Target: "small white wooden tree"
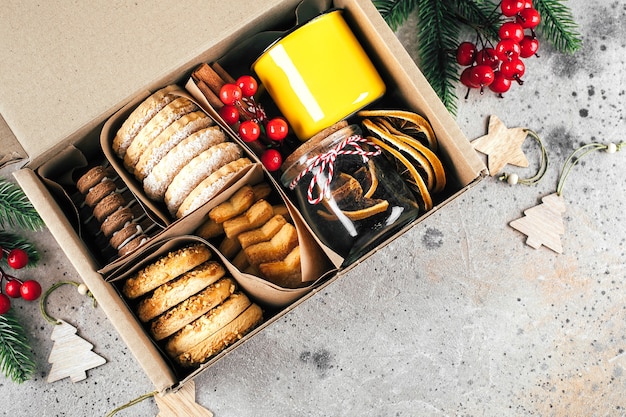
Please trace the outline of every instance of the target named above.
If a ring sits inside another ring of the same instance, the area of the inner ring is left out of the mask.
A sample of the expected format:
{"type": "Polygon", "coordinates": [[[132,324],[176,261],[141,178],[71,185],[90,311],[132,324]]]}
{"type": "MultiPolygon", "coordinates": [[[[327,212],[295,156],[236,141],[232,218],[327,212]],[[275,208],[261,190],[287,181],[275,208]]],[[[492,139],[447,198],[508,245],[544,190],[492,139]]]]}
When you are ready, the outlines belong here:
{"type": "Polygon", "coordinates": [[[536,249],[543,245],[558,253],[562,253],[562,248],[560,236],[565,233],[562,215],[566,209],[564,201],[562,197],[556,193],[554,193],[542,198],[542,204],[533,207],[524,211],[524,217],[515,220],[510,223],[510,226],[528,236],[526,243],[530,246],[536,249]]]}

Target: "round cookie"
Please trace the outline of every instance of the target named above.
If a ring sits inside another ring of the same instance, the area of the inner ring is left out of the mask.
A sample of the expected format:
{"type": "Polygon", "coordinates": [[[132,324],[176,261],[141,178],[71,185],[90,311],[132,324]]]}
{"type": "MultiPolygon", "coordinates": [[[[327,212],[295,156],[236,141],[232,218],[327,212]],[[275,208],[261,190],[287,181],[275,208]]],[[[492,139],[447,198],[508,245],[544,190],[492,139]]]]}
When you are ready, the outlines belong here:
{"type": "Polygon", "coordinates": [[[173,334],[202,315],[218,305],[227,298],[235,291],[236,287],[235,281],[231,278],[226,277],[219,280],[205,289],[182,302],[156,318],[150,325],[150,331],[155,340],[159,341],[173,334]]]}
{"type": "Polygon", "coordinates": [[[244,294],[240,292],[235,292],[220,304],[177,332],[168,339],[165,347],[166,351],[171,357],[175,357],[182,353],[187,351],[222,328],[242,313],[251,303],[248,297],[244,294]]]}
{"type": "Polygon", "coordinates": [[[178,96],[171,93],[181,90],[175,85],[169,85],[155,92],[141,103],[126,119],[118,131],[112,142],[112,148],[118,157],[123,159],[130,144],[140,130],[164,107],[178,96]]]}
{"type": "Polygon", "coordinates": [[[213,198],[218,193],[222,190],[225,184],[245,168],[253,164],[249,159],[244,157],[231,162],[223,166],[211,174],[197,185],[193,190],[184,200],[177,211],[176,216],[180,218],[190,213],[213,198]]]}
{"type": "Polygon", "coordinates": [[[141,155],[135,167],[134,175],[140,182],[148,175],[156,164],[175,146],[184,139],[190,135],[201,129],[207,128],[213,124],[213,120],[201,111],[194,111],[183,116],[171,124],[152,141],[141,155]]]}
{"type": "Polygon", "coordinates": [[[149,198],[159,201],[163,200],[166,191],[176,174],[195,157],[204,151],[215,145],[222,143],[226,141],[226,136],[222,130],[217,126],[213,126],[201,130],[191,135],[172,148],[153,168],[144,180],[143,185],[144,190],[149,198]]]}
{"type": "Polygon", "coordinates": [[[90,189],[106,178],[110,178],[112,176],[112,172],[110,168],[106,168],[102,166],[95,166],[90,169],[84,174],[80,177],[76,183],[77,188],[81,194],[87,194],[90,189]]]}
{"type": "Polygon", "coordinates": [[[132,222],[127,223],[120,229],[112,234],[109,241],[110,245],[115,249],[118,250],[135,237],[136,237],[143,233],[142,227],[134,221],[130,221],[132,222]]]}
{"type": "Polygon", "coordinates": [[[107,217],[104,221],[101,226],[101,230],[106,237],[111,237],[115,232],[120,230],[129,222],[133,220],[134,216],[130,208],[124,207],[119,209],[107,217]]]}
{"type": "Polygon", "coordinates": [[[212,284],[224,276],[226,272],[225,268],[217,261],[210,260],[202,264],[183,274],[174,280],[164,284],[157,288],[150,296],[143,299],[139,304],[137,308],[137,312],[139,319],[143,322],[147,322],[161,314],[212,284]]]}
{"type": "Polygon", "coordinates": [[[223,166],[231,162],[240,158],[242,151],[240,146],[232,142],[223,142],[223,143],[213,146],[192,159],[186,166],[184,166],[174,178],[168,187],[164,197],[164,201],[171,215],[175,215],[178,209],[184,200],[195,187],[208,176],[223,166]]]}
{"type": "Polygon", "coordinates": [[[154,262],[149,264],[127,279],[123,287],[123,294],[130,299],[134,299],[141,296],[165,283],[190,270],[211,258],[211,253],[208,247],[204,244],[200,243],[196,243],[168,253],[154,262]]]}
{"type": "Polygon", "coordinates": [[[97,203],[93,209],[93,214],[96,219],[101,223],[111,214],[118,209],[126,204],[125,198],[121,194],[116,192],[112,192],[103,198],[97,203]]]}
{"type": "Polygon", "coordinates": [[[112,193],[115,192],[117,187],[113,181],[107,178],[90,189],[85,198],[85,202],[89,207],[93,207],[100,202],[103,198],[112,193]]]}
{"type": "Polygon", "coordinates": [[[158,112],[137,134],[128,147],[123,160],[125,168],[131,173],[134,173],[134,168],[142,154],[153,140],[164,130],[175,121],[186,114],[198,109],[194,103],[185,97],[178,97],[158,112]]]}
{"type": "Polygon", "coordinates": [[[193,367],[201,364],[230,345],[238,340],[255,327],[262,319],[263,314],[261,309],[258,305],[253,303],[242,313],[233,320],[192,348],[176,357],[176,361],[183,367],[193,367]]]}

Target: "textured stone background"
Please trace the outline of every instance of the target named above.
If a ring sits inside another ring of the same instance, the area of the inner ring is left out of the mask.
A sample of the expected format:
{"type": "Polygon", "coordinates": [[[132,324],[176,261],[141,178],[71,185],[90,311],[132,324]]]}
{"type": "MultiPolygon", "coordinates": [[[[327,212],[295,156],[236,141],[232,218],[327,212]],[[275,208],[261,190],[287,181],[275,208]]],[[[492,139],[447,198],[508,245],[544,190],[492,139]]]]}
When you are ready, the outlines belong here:
{"type": "MultiPolygon", "coordinates": [[[[525,245],[524,236],[506,225],[556,189],[557,175],[566,157],[581,144],[624,140],[626,72],[626,1],[574,0],[567,2],[580,26],[585,47],[574,56],[563,56],[542,43],[540,58],[528,61],[524,87],[514,88],[503,100],[489,94],[459,100],[458,122],[470,140],[485,134],[488,115],[496,114],[510,127],[526,127],[537,131],[546,144],[552,165],[540,185],[511,187],[490,178],[420,224],[260,334],[196,379],[198,402],[220,416],[464,416],[481,417],[522,416],[626,416],[626,242],[626,169],[626,154],[592,154],[575,168],[563,192],[567,206],[562,255],[525,245]]],[[[34,379],[20,386],[0,379],[1,416],[99,416],[149,390],[150,383],[102,313],[69,288],[50,297],[50,314],[67,318],[109,363],[89,372],[89,379],[73,385],[68,379],[52,384],[45,383],[51,328],[32,307],[19,307],[40,366],[34,379]]],[[[31,272],[35,279],[76,279],[74,270],[46,231],[32,236],[44,254],[44,266],[31,272]]],[[[413,57],[417,55],[413,17],[397,34],[413,57]]],[[[150,399],[119,415],[157,415],[158,409],[150,399]]],[[[528,140],[529,170],[507,169],[525,176],[533,174],[540,154],[528,140]]]]}

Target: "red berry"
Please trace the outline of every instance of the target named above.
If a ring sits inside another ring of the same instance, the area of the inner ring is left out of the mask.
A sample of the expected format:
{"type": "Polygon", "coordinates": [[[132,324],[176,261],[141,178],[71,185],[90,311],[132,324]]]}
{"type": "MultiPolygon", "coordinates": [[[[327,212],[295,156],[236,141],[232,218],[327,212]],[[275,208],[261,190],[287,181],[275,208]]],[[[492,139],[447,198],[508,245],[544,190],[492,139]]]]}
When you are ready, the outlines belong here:
{"type": "Polygon", "coordinates": [[[524,7],[526,1],[520,0],[502,0],[501,5],[502,14],[505,16],[510,17],[515,15],[521,11],[524,7]]]}
{"type": "Polygon", "coordinates": [[[28,262],[28,256],[26,252],[22,249],[16,248],[17,249],[12,249],[9,253],[7,258],[7,262],[10,267],[14,269],[20,269],[26,266],[28,262]]]}
{"type": "Polygon", "coordinates": [[[239,120],[239,112],[236,106],[232,105],[223,105],[219,110],[220,115],[228,125],[232,125],[236,124],[239,120]]]}
{"type": "Polygon", "coordinates": [[[503,76],[511,80],[516,79],[521,85],[521,78],[525,72],[525,66],[520,59],[516,59],[509,62],[502,63],[500,70],[503,76]]]}
{"type": "Polygon", "coordinates": [[[8,312],[11,306],[11,303],[9,297],[8,297],[4,294],[0,293],[0,315],[4,314],[8,312]]]}
{"type": "Polygon", "coordinates": [[[536,54],[539,48],[539,42],[537,38],[529,35],[526,35],[520,43],[520,57],[525,58],[531,57],[536,54]]]}
{"type": "Polygon", "coordinates": [[[533,29],[537,27],[541,20],[539,12],[533,8],[527,8],[520,11],[516,19],[516,22],[526,29],[533,29]]]}
{"type": "Polygon", "coordinates": [[[471,72],[473,71],[472,67],[468,67],[463,70],[460,77],[460,80],[462,84],[470,88],[477,88],[481,87],[479,85],[474,83],[474,82],[471,78],[471,72]]]}
{"type": "Polygon", "coordinates": [[[471,68],[469,75],[469,79],[471,83],[477,85],[481,87],[488,86],[493,82],[494,76],[494,72],[492,68],[487,65],[478,65],[471,68]]]}
{"type": "Polygon", "coordinates": [[[271,119],[267,122],[266,127],[266,131],[267,137],[271,140],[277,141],[281,141],[287,136],[288,132],[288,125],[285,119],[279,117],[271,119]]]}
{"type": "Polygon", "coordinates": [[[230,83],[226,83],[221,87],[219,95],[221,101],[226,105],[232,105],[236,102],[242,98],[242,90],[237,85],[230,83]]]}
{"type": "Polygon", "coordinates": [[[278,170],[282,164],[282,157],[280,153],[275,149],[268,149],[261,155],[261,160],[266,169],[271,172],[278,170]]]}
{"type": "Polygon", "coordinates": [[[42,294],[42,289],[40,285],[37,281],[33,280],[26,280],[22,285],[20,291],[22,298],[28,301],[33,301],[37,299],[42,294]]]}
{"type": "Polygon", "coordinates": [[[519,43],[511,39],[502,39],[495,47],[497,57],[502,61],[508,61],[519,58],[520,53],[521,49],[519,43]]]}
{"type": "Polygon", "coordinates": [[[476,57],[476,63],[479,65],[486,65],[490,66],[494,70],[499,67],[500,61],[497,56],[495,49],[491,48],[485,48],[477,52],[476,57]]]}
{"type": "Polygon", "coordinates": [[[249,75],[241,75],[236,81],[237,86],[241,89],[242,93],[245,97],[251,97],[257,92],[258,86],[257,82],[255,78],[249,75]]]}
{"type": "Polygon", "coordinates": [[[474,61],[477,50],[476,45],[470,42],[463,42],[457,47],[456,58],[457,62],[461,65],[466,66],[473,65],[474,61]]]}
{"type": "Polygon", "coordinates": [[[20,291],[21,287],[21,282],[15,279],[12,279],[8,280],[5,286],[5,294],[12,298],[19,298],[21,295],[20,291]]]}
{"type": "Polygon", "coordinates": [[[512,83],[511,80],[504,77],[500,71],[494,71],[494,78],[493,82],[489,86],[490,90],[496,93],[502,94],[509,90],[512,83]]]}
{"type": "Polygon", "coordinates": [[[524,9],[528,8],[532,8],[533,6],[532,0],[525,0],[524,3],[524,9]]]}
{"type": "Polygon", "coordinates": [[[502,24],[499,30],[499,35],[501,39],[511,39],[519,43],[524,37],[524,28],[520,24],[513,22],[508,21],[502,24]]]}
{"type": "Polygon", "coordinates": [[[252,142],[258,139],[260,135],[260,128],[257,122],[250,120],[246,120],[240,124],[239,129],[239,134],[241,138],[244,142],[252,142]]]}

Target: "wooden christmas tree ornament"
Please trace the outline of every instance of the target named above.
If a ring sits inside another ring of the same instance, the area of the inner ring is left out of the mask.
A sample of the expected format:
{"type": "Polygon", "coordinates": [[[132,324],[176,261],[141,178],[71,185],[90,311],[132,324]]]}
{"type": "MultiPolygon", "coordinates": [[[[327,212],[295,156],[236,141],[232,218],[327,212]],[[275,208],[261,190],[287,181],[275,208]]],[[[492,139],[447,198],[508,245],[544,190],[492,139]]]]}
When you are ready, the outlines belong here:
{"type": "Polygon", "coordinates": [[[155,401],[160,411],[157,417],[182,417],[186,416],[203,417],[213,417],[213,413],[195,402],[195,385],[193,381],[188,381],[177,391],[168,393],[164,395],[155,395],[155,401]]]}
{"type": "Polygon", "coordinates": [[[53,285],[40,299],[40,310],[44,318],[51,323],[55,325],[51,338],[54,342],[48,361],[52,366],[46,382],[52,382],[69,377],[72,382],[77,382],[86,379],[87,376],[86,371],[106,363],[105,359],[92,351],[93,345],[84,339],[77,335],[77,329],[63,320],[56,319],[47,314],[46,309],[46,302],[47,298],[54,290],[63,285],[68,284],[76,286],[79,293],[93,297],[84,284],[80,284],[70,281],[62,281],[53,285]]]}
{"type": "Polygon", "coordinates": [[[556,192],[542,198],[542,203],[524,211],[524,217],[512,221],[509,225],[527,236],[526,244],[536,249],[543,245],[558,253],[562,253],[563,250],[560,237],[565,231],[562,216],[566,209],[565,203],[562,194],[565,182],[573,167],[578,164],[582,157],[592,152],[601,150],[612,154],[626,146],[626,141],[618,144],[613,143],[605,144],[594,143],[585,145],[575,150],[565,162],[559,176],[556,192]]]}

